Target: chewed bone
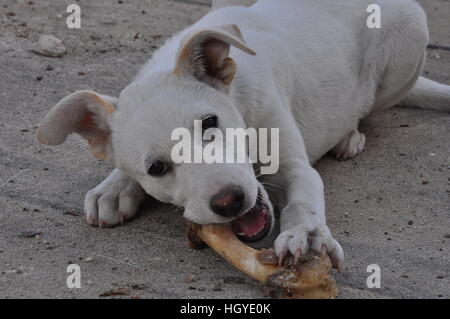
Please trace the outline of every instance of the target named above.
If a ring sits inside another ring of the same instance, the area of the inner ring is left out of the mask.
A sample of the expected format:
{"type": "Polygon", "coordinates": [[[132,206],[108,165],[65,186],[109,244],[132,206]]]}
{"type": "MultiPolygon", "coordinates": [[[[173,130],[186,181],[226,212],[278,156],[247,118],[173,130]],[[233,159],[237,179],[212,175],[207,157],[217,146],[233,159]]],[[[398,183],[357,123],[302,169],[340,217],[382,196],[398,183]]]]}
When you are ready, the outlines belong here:
{"type": "Polygon", "coordinates": [[[322,255],[309,254],[300,258],[300,260],[295,264],[292,259],[288,259],[284,262],[283,267],[278,266],[278,259],[273,251],[264,249],[260,251],[252,248],[237,239],[228,224],[200,225],[188,223],[187,237],[192,248],[198,248],[203,247],[205,243],[214,250],[231,264],[245,274],[261,282],[265,282],[271,295],[278,298],[334,298],[337,294],[337,290],[335,280],[331,277],[330,272],[332,267],[328,256],[322,255]]]}

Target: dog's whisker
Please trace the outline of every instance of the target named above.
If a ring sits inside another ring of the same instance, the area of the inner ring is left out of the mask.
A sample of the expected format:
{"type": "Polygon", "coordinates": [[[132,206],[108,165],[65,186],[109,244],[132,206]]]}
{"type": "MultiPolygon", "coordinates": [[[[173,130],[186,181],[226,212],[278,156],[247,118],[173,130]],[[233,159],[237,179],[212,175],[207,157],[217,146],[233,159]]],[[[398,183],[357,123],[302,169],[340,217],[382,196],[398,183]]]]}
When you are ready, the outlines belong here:
{"type": "Polygon", "coordinates": [[[277,188],[281,190],[287,191],[287,188],[271,183],[265,182],[261,182],[262,185],[266,187],[267,186],[269,186],[277,188]]]}

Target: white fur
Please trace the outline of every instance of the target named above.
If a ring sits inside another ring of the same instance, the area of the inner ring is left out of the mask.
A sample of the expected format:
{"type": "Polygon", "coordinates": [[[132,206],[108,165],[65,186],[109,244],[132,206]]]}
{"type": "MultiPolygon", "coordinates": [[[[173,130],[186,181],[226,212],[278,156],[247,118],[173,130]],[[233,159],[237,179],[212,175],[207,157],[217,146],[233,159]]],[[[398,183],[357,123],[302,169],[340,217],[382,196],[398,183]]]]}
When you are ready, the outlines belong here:
{"type": "Polygon", "coordinates": [[[319,252],[326,248],[335,266],[341,268],[344,255],[341,246],[332,236],[326,223],[323,185],[320,176],[311,165],[331,149],[339,159],[351,158],[364,149],[365,137],[358,132],[359,121],[376,109],[389,108],[404,100],[407,105],[421,105],[428,108],[450,110],[450,88],[420,77],[423,68],[428,37],[426,17],[420,6],[413,0],[350,0],[346,1],[270,0],[244,1],[242,6],[235,6],[235,0],[221,0],[213,10],[199,21],[168,40],[154,55],[131,84],[121,92],[117,102],[117,111],[98,120],[112,131],[107,157],[118,168],[104,182],[88,193],[85,205],[89,223],[112,226],[135,213],[138,205],[144,198],[143,191],[162,201],[185,207],[185,217],[197,223],[217,223],[231,220],[213,214],[208,206],[208,199],[226,184],[237,184],[243,186],[246,196],[246,210],[254,205],[259,188],[265,201],[269,201],[263,186],[266,181],[280,188],[281,232],[275,243],[275,251],[281,259],[288,253],[297,255],[306,253],[309,249],[319,252]],[[167,176],[156,178],[147,175],[145,163],[154,158],[170,160],[170,132],[177,127],[191,127],[194,118],[213,111],[225,127],[280,128],[280,172],[257,180],[250,164],[178,165],[167,176]],[[206,74],[201,54],[201,39],[219,36],[228,44],[211,46],[212,61],[218,69],[206,74]],[[381,5],[382,29],[370,29],[366,26],[367,6],[373,3],[381,5]],[[237,65],[237,74],[231,65],[222,65],[222,57],[231,57],[237,65]],[[230,74],[235,76],[230,85],[224,78],[230,74]],[[182,54],[188,42],[190,56],[182,54]]]}

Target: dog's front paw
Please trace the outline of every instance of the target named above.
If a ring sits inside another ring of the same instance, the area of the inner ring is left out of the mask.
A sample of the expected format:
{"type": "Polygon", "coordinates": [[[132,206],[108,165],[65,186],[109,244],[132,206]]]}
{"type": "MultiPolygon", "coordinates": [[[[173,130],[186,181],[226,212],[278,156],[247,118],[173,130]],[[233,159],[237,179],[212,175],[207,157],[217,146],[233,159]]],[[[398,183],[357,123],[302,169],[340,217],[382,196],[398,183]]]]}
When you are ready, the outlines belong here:
{"type": "Polygon", "coordinates": [[[101,227],[112,227],[123,223],[133,217],[137,212],[139,206],[146,197],[146,194],[139,184],[131,178],[124,175],[116,168],[103,182],[93,189],[88,192],[85,198],[84,206],[86,219],[89,224],[101,227]]]}
{"type": "Polygon", "coordinates": [[[280,266],[288,253],[292,254],[297,261],[302,254],[306,254],[310,250],[323,254],[328,254],[333,265],[340,272],[342,271],[343,267],[344,254],[341,245],[333,238],[327,225],[322,225],[315,227],[312,231],[303,225],[298,225],[280,233],[274,244],[275,251],[279,259],[280,266]]]}

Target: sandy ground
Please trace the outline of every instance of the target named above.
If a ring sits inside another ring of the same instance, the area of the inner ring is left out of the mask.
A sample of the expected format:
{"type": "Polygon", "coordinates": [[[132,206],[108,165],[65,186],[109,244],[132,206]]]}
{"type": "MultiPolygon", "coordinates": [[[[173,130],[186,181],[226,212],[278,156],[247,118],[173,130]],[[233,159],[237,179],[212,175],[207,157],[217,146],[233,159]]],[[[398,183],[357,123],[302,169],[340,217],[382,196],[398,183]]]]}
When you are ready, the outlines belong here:
{"type": "MultiPolygon", "coordinates": [[[[183,232],[183,219],[171,207],[150,205],[132,223],[113,229],[99,229],[88,226],[82,216],[84,194],[100,182],[112,168],[89,157],[81,140],[74,135],[61,147],[53,148],[40,146],[32,139],[36,124],[58,100],[74,90],[87,89],[114,95],[127,85],[139,68],[169,35],[194,21],[208,10],[208,0],[176,1],[165,0],[79,1],[83,13],[81,30],[71,30],[65,27],[65,10],[70,1],[49,1],[0,0],[0,201],[0,297],[20,297],[95,298],[109,289],[124,288],[127,297],[198,298],[257,298],[262,296],[261,285],[245,277],[208,249],[200,251],[188,249],[183,232]],[[29,51],[41,34],[52,34],[64,40],[68,53],[62,58],[48,58],[29,51]],[[68,289],[66,268],[71,262],[81,266],[82,289],[68,289]]],[[[326,157],[316,165],[325,182],[329,225],[346,252],[346,265],[344,274],[336,274],[341,298],[450,298],[450,292],[450,115],[422,110],[393,109],[385,113],[374,115],[362,123],[362,130],[367,136],[366,150],[353,160],[342,162],[326,157]],[[381,289],[368,289],[366,266],[377,263],[381,268],[381,289]]],[[[431,43],[450,46],[449,30],[450,0],[421,0],[429,16],[431,43]]],[[[450,84],[450,51],[430,50],[425,73],[431,78],[450,84]]]]}

